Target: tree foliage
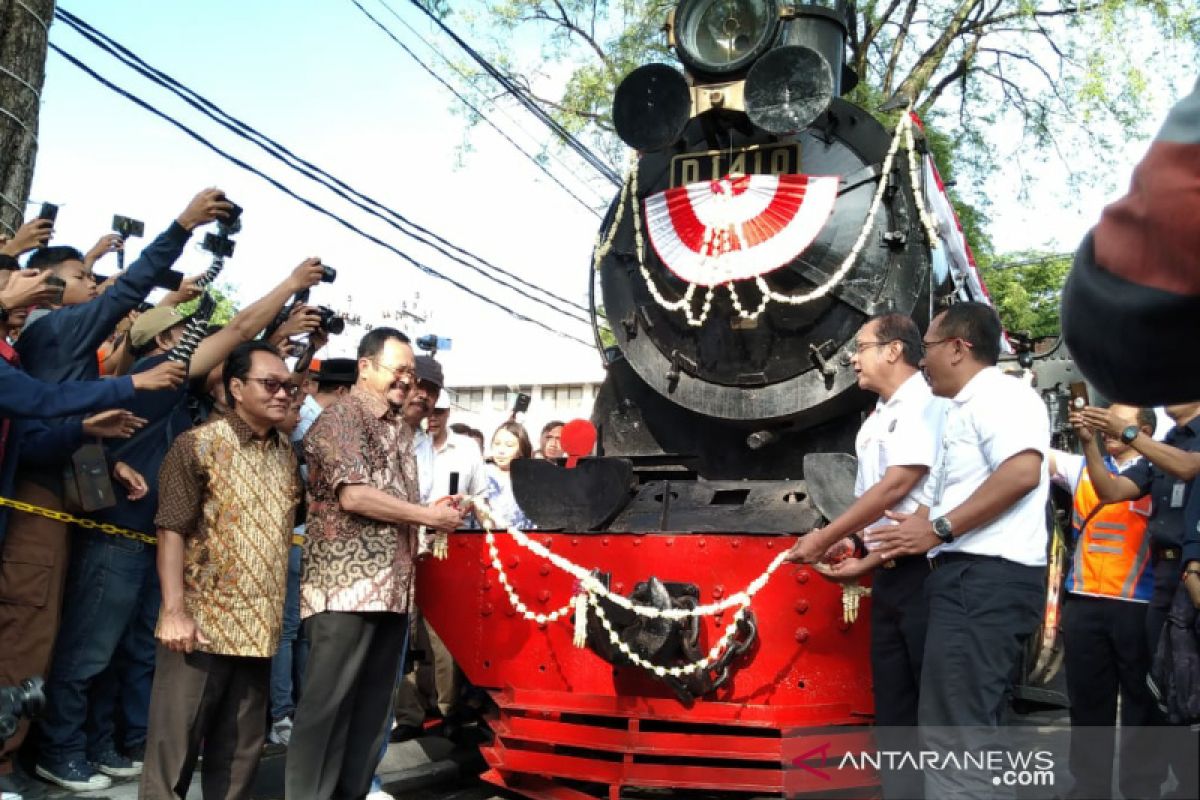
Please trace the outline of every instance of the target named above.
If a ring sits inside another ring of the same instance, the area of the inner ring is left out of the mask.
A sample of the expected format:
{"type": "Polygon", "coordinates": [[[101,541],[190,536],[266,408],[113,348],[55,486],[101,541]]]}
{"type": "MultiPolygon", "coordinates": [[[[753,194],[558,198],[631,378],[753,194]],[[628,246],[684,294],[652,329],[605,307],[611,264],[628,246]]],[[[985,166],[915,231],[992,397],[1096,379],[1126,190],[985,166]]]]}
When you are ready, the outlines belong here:
{"type": "MultiPolygon", "coordinates": [[[[239,311],[239,307],[232,297],[232,287],[226,283],[221,283],[210,287],[208,291],[217,301],[217,306],[210,320],[210,324],[221,325],[227,325],[239,311]]],[[[178,308],[181,314],[186,316],[194,312],[199,303],[199,298],[181,304],[178,308]]]]}
{"type": "Polygon", "coordinates": [[[1056,335],[1060,331],[1059,315],[1061,290],[1072,262],[1072,255],[1028,251],[1009,255],[1002,261],[992,261],[981,266],[981,273],[1006,330],[1027,333],[1036,338],[1056,335]]]}

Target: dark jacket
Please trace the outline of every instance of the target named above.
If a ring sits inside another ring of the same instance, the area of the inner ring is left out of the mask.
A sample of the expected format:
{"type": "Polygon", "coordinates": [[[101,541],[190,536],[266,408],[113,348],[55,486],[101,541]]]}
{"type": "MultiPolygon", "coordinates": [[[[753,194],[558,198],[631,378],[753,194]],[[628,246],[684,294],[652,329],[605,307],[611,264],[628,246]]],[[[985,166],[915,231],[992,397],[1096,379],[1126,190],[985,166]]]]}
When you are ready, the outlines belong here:
{"type": "Polygon", "coordinates": [[[102,296],[86,303],[33,314],[22,330],[16,349],[29,375],[50,382],[94,379],[100,376],[96,353],[120,320],[137,307],[154,288],[158,278],[172,267],[191,234],[174,221],[169,228],[144,249],[128,270],[102,296]]]}
{"type": "MultiPolygon", "coordinates": [[[[31,378],[20,369],[0,358],[0,414],[10,418],[11,422],[0,468],[0,497],[13,498],[18,464],[22,459],[22,449],[37,456],[54,455],[58,464],[79,445],[82,438],[81,421],[49,426],[35,418],[51,418],[127,405],[135,396],[132,376],[92,381],[72,381],[61,384],[50,384],[31,378]]],[[[0,507],[0,544],[6,532],[9,509],[0,507]]]]}

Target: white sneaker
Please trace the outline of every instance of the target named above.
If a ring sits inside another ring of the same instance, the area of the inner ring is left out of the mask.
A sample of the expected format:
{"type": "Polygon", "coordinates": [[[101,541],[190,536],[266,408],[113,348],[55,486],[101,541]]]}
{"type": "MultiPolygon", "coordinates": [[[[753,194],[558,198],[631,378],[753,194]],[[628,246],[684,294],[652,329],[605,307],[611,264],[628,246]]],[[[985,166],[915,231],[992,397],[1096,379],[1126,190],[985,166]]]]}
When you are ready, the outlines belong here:
{"type": "Polygon", "coordinates": [[[286,717],[273,723],[267,740],[270,744],[287,746],[289,744],[294,722],[289,718],[286,717]]]}
{"type": "Polygon", "coordinates": [[[382,790],[378,790],[367,794],[365,800],[395,800],[394,796],[389,793],[382,790]]]}
{"type": "Polygon", "coordinates": [[[106,789],[112,786],[112,780],[108,776],[94,770],[86,761],[76,760],[65,765],[56,772],[42,765],[36,765],[36,774],[42,778],[69,790],[79,792],[106,789]]]}

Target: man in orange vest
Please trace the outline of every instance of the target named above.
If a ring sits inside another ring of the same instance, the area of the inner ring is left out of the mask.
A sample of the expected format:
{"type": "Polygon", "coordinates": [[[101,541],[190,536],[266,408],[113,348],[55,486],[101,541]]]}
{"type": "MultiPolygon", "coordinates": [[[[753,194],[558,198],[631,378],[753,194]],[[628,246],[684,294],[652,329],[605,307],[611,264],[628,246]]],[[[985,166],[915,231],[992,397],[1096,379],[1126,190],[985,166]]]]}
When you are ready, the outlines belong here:
{"type": "MultiPolygon", "coordinates": [[[[1146,614],[1154,583],[1147,524],[1152,512],[1151,496],[1107,504],[1099,498],[1085,462],[1099,458],[1111,473],[1120,473],[1140,460],[1140,453],[1119,437],[1102,436],[1083,424],[1075,427],[1088,456],[1052,451],[1049,460],[1051,479],[1073,493],[1072,529],[1073,553],[1067,580],[1063,627],[1066,672],[1071,724],[1070,769],[1075,781],[1070,797],[1086,798],[1111,796],[1114,734],[1120,697],[1120,764],[1118,785],[1124,797],[1157,797],[1161,774],[1139,749],[1146,747],[1144,727],[1153,719],[1154,700],[1145,682],[1151,659],[1145,632],[1146,614]]],[[[1152,437],[1156,419],[1152,409],[1113,405],[1108,414],[1152,437]]]]}

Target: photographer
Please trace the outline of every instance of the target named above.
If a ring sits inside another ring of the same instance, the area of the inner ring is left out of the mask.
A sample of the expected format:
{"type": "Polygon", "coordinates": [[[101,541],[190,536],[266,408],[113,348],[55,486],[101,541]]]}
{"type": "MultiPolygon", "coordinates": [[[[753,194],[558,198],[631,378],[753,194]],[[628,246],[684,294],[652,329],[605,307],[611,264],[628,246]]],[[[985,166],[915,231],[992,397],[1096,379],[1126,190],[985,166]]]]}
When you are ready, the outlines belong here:
{"type": "MultiPolygon", "coordinates": [[[[119,541],[100,533],[84,532],[75,538],[61,627],[55,648],[55,660],[46,684],[47,704],[42,723],[42,745],[37,774],[68,789],[78,790],[106,788],[107,778],[133,775],[144,751],[150,690],[154,667],[154,626],[161,600],[155,569],[155,547],[136,542],[119,541]],[[96,678],[107,668],[119,646],[125,657],[122,699],[126,723],[123,747],[115,745],[110,715],[89,716],[89,692],[96,678]]],[[[164,458],[176,438],[193,426],[187,406],[188,386],[173,391],[138,396],[129,407],[149,422],[144,430],[119,447],[119,456],[146,477],[148,493],[137,501],[120,499],[115,507],[92,514],[95,519],[153,535],[155,514],[159,506],[158,475],[164,458]]],[[[319,258],[303,261],[276,288],[239,313],[229,324],[199,343],[188,365],[189,380],[205,379],[239,345],[252,339],[273,319],[292,295],[316,284],[323,276],[319,258]]],[[[157,307],[140,314],[128,337],[137,360],[132,369],[135,375],[158,368],[182,339],[188,321],[173,308],[157,307]]]]}

